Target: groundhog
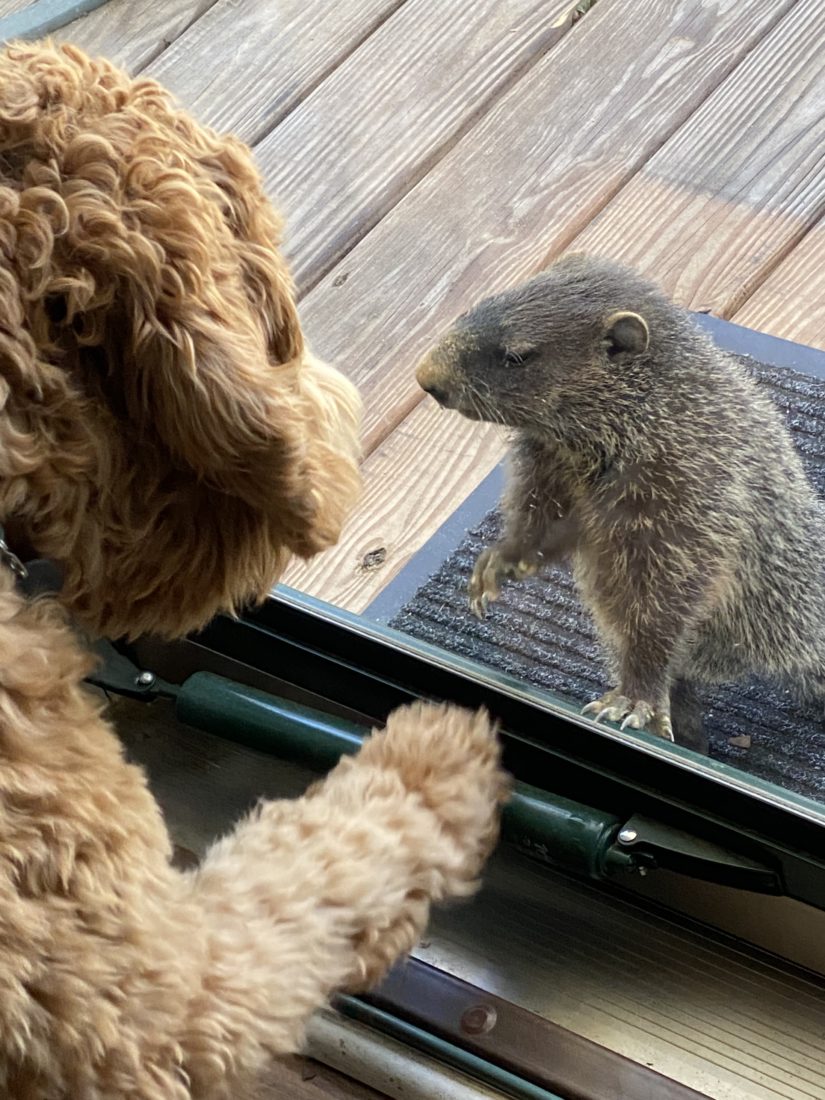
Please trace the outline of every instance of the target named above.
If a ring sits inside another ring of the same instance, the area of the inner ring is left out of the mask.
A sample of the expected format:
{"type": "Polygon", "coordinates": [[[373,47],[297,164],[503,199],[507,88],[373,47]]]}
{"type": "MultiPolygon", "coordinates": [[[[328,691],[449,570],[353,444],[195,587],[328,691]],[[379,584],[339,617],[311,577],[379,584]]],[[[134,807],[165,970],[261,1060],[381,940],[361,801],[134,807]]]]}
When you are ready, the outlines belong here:
{"type": "Polygon", "coordinates": [[[694,685],[735,681],[752,674],[782,682],[804,700],[825,698],[825,584],[822,577],[825,516],[780,414],[736,358],[719,349],[688,315],[635,273],[611,262],[571,253],[525,284],[486,300],[461,317],[418,367],[418,383],[444,407],[513,429],[509,481],[503,502],[504,537],[478,557],[470,584],[471,605],[480,616],[498,595],[503,578],[529,576],[551,560],[570,556],[579,593],[595,621],[616,685],[583,712],[665,737],[702,748],[702,720],[694,685]]]}

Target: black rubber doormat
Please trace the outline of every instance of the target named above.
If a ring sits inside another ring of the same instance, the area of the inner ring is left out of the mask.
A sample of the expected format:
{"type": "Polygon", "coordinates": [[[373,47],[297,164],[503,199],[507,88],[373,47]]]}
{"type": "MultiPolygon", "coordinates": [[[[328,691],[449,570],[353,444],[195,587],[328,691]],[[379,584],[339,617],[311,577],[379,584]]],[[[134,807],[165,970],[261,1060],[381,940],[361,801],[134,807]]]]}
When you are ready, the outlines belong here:
{"type": "MultiPolygon", "coordinates": [[[[539,578],[507,583],[482,622],[468,608],[467,586],[477,554],[499,535],[497,503],[504,478],[500,469],[490,476],[365,612],[366,618],[385,623],[418,639],[493,668],[562,697],[578,707],[608,687],[595,630],[577,595],[566,567],[550,568],[539,578]]],[[[802,709],[784,692],[756,682],[704,691],[705,709],[710,755],[799,794],[825,797],[825,709],[802,709]]],[[[785,415],[812,481],[825,501],[825,354],[709,318],[701,318],[721,345],[739,355],[785,415]]]]}

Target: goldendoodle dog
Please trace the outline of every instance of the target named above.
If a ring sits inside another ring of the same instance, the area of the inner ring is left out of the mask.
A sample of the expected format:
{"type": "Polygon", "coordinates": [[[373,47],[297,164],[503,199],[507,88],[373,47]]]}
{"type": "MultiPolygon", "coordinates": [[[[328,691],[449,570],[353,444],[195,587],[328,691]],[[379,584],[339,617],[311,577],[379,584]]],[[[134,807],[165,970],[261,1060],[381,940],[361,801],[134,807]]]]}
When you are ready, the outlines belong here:
{"type": "Polygon", "coordinates": [[[291,554],[310,556],[334,542],[357,493],[357,396],[347,380],[312,357],[304,345],[287,272],[278,252],[280,227],[244,145],[198,126],[151,81],[136,81],[72,48],[14,45],[0,54],[0,517],[11,552],[0,553],[0,1094],[7,1100],[171,1100],[239,1096],[271,1054],[296,1050],[309,1014],[334,991],[373,984],[421,935],[431,900],[471,893],[495,835],[505,783],[490,719],[444,706],[405,707],[301,800],[264,803],[187,874],[170,866],[170,840],[141,770],[128,764],[96,701],[81,684],[91,664],[68,619],[90,634],[177,636],[267,593],[291,554]],[[19,587],[15,566],[30,555],[53,559],[65,576],[60,598],[31,598],[19,587]]]}

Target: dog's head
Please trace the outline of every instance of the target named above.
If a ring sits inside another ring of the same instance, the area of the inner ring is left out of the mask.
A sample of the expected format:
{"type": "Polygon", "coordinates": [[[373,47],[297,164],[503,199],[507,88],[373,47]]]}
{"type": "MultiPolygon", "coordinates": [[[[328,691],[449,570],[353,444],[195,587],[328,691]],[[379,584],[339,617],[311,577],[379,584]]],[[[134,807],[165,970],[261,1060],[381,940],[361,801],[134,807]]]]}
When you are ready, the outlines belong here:
{"type": "Polygon", "coordinates": [[[65,603],[86,628],[113,635],[147,632],[175,635],[200,626],[216,613],[265,596],[292,554],[308,557],[333,543],[357,492],[358,395],[342,376],[313,358],[304,346],[287,271],[278,253],[280,227],[245,146],[199,127],[151,81],[133,81],[105,62],[92,61],[75,49],[16,45],[0,53],[0,516],[13,542],[63,565],[65,603]]]}

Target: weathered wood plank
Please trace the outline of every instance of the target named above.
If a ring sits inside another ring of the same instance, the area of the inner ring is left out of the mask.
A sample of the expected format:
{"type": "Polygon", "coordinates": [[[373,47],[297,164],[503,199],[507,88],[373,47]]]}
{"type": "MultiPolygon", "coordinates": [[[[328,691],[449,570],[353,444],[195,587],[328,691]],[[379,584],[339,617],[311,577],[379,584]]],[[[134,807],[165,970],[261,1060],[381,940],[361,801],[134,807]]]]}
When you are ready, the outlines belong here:
{"type": "MultiPolygon", "coordinates": [[[[139,72],[209,8],[216,0],[163,0],[162,4],[154,0],[109,0],[110,1],[88,15],[71,23],[51,36],[57,41],[74,43],[93,55],[105,56],[133,73],[139,72]]],[[[199,62],[207,69],[214,63],[202,55],[199,62]]]]}
{"type": "Polygon", "coordinates": [[[507,447],[501,428],[470,422],[453,413],[445,413],[431,399],[421,403],[364,463],[364,493],[337,546],[308,564],[294,563],[283,578],[285,584],[356,613],[362,612],[501,459],[507,447]]]}
{"type": "Polygon", "coordinates": [[[825,49],[825,9],[819,0],[801,0],[689,120],[638,173],[570,246],[615,257],[655,277],[681,303],[729,317],[825,211],[825,49]]]}
{"type": "Polygon", "coordinates": [[[20,11],[31,4],[34,0],[0,0],[0,18],[20,11]]]}
{"type": "Polygon", "coordinates": [[[156,60],[149,70],[202,119],[221,130],[231,131],[252,143],[292,109],[315,86],[402,4],[403,0],[319,0],[221,0],[156,60]]]}
{"type": "Polygon", "coordinates": [[[302,308],[306,327],[319,353],[342,365],[367,396],[366,445],[372,450],[420,400],[411,368],[442,326],[482,293],[493,292],[540,268],[551,254],[562,249],[792,6],[792,0],[753,0],[748,5],[714,0],[619,0],[595,7],[545,58],[541,59],[451,151],[307,297],[302,308]]]}
{"type": "Polygon", "coordinates": [[[733,316],[735,323],[825,350],[825,222],[819,222],[733,316]]]}
{"type": "Polygon", "coordinates": [[[289,254],[299,288],[311,286],[357,239],[364,236],[507,87],[571,27],[574,0],[472,0],[437,5],[430,0],[410,0],[389,19],[277,128],[258,144],[255,151],[270,188],[287,217],[289,254]]]}
{"type": "Polygon", "coordinates": [[[479,425],[460,425],[427,403],[403,419],[418,400],[412,375],[414,361],[444,322],[475,298],[527,274],[564,245],[635,168],[687,114],[678,75],[688,69],[698,98],[728,73],[734,59],[720,60],[735,40],[742,54],[766,31],[773,25],[768,8],[749,8],[748,15],[761,21],[738,25],[731,9],[718,22],[716,9],[671,4],[667,27],[618,5],[591,13],[552,53],[553,67],[539,63],[498,108],[305,299],[304,318],[320,352],[335,358],[360,383],[368,401],[367,445],[376,449],[365,465],[366,495],[340,546],[312,564],[292,569],[287,582],[356,611],[363,609],[483,478],[504,450],[499,436],[486,439],[479,425]],[[621,55],[635,60],[610,69],[599,51],[604,40],[616,40],[640,25],[647,29],[621,55]],[[559,123],[551,142],[537,123],[554,98],[559,123]],[[673,40],[682,46],[674,58],[673,40]]]}

